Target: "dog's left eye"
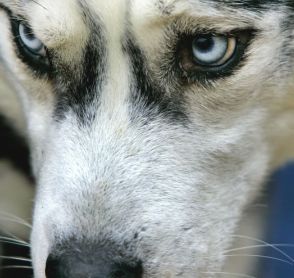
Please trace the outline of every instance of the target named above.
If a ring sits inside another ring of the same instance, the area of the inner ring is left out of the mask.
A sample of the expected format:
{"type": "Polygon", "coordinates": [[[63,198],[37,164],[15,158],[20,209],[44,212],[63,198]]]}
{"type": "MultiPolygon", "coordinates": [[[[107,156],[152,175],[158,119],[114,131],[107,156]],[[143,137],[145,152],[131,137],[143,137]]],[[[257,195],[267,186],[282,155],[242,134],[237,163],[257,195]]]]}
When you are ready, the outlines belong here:
{"type": "Polygon", "coordinates": [[[231,73],[235,66],[237,66],[244,56],[245,51],[254,32],[250,30],[245,30],[243,31],[236,31],[231,34],[218,34],[208,33],[193,35],[184,35],[179,42],[177,52],[177,60],[181,70],[183,77],[188,79],[188,81],[206,81],[228,75],[231,73]]]}

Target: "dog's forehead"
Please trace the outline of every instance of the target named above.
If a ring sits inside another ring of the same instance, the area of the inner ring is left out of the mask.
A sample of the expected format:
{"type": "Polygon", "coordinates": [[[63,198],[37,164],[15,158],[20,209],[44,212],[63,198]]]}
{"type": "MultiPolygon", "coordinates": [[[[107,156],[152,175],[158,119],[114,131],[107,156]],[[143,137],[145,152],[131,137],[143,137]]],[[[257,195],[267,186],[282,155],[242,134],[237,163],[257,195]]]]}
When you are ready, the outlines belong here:
{"type": "Polygon", "coordinates": [[[68,39],[74,40],[86,37],[89,27],[85,22],[85,18],[91,18],[92,21],[99,21],[110,34],[120,34],[120,31],[126,32],[129,26],[134,26],[148,24],[169,18],[179,16],[184,16],[220,18],[230,18],[234,21],[241,16],[252,16],[263,7],[283,2],[279,0],[229,0],[135,0],[118,0],[114,1],[102,0],[16,0],[10,1],[0,0],[15,10],[29,20],[36,34],[49,46],[54,47],[56,42],[62,43],[68,39]]]}
{"type": "Polygon", "coordinates": [[[114,1],[102,0],[17,0],[8,1],[6,0],[0,0],[0,2],[10,7],[19,14],[28,17],[37,34],[39,30],[57,30],[51,38],[51,40],[56,39],[60,40],[59,36],[63,39],[77,34],[81,34],[85,33],[83,22],[86,14],[85,10],[91,11],[92,19],[98,18],[106,27],[113,28],[120,28],[126,25],[150,22],[162,19],[168,17],[190,14],[195,17],[228,17],[231,15],[235,19],[246,12],[250,12],[251,16],[275,4],[293,6],[286,0],[159,0],[118,0],[114,1]]]}

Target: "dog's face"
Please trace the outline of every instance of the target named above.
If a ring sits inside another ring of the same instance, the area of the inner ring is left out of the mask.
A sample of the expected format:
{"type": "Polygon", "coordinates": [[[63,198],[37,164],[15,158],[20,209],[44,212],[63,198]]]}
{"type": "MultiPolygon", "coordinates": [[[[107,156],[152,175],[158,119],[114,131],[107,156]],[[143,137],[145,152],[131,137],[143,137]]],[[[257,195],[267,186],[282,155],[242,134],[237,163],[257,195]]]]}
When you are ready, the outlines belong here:
{"type": "Polygon", "coordinates": [[[213,277],[212,273],[220,270],[235,227],[245,206],[253,198],[265,177],[271,156],[266,130],[270,108],[276,100],[283,97],[285,87],[293,69],[293,1],[286,1],[146,0],[119,1],[97,0],[9,0],[0,0],[0,57],[19,92],[26,112],[34,170],[38,184],[32,238],[32,253],[36,278],[44,278],[47,261],[47,277],[213,277]]]}

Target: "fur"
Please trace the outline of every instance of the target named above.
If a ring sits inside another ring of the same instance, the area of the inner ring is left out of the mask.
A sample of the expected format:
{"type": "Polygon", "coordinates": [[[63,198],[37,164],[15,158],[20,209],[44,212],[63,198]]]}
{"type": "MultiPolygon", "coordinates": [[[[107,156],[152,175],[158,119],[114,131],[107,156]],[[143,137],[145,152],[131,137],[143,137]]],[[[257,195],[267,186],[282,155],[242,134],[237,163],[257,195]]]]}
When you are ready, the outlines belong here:
{"type": "Polygon", "coordinates": [[[294,55],[294,21],[293,4],[286,0],[275,1],[141,0],[125,1],[89,0],[73,1],[41,0],[35,1],[0,1],[0,60],[8,78],[15,87],[23,106],[32,156],[32,163],[37,185],[31,242],[35,278],[45,278],[46,259],[51,254],[62,253],[69,242],[87,245],[107,245],[121,259],[142,261],[145,277],[214,277],[212,273],[220,271],[225,259],[224,251],[230,246],[233,234],[246,206],[255,198],[272,169],[294,155],[292,140],[294,136],[294,93],[293,89],[294,55]],[[245,29],[255,30],[239,66],[227,75],[212,80],[193,78],[184,85],[175,67],[174,49],[182,33],[192,34],[207,31],[223,33],[245,29]],[[19,55],[11,29],[10,17],[18,17],[26,20],[35,34],[50,51],[55,72],[45,76],[32,69],[19,55]]]}

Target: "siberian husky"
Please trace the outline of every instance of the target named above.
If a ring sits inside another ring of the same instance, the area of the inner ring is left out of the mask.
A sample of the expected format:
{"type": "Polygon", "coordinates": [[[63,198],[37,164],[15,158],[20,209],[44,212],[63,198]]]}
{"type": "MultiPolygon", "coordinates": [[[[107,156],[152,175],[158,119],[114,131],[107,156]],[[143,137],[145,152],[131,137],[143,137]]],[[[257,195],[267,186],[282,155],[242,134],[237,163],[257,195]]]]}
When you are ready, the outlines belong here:
{"type": "Polygon", "coordinates": [[[82,277],[189,277],[197,278],[220,277],[227,250],[244,209],[255,198],[272,169],[294,155],[294,86],[294,2],[290,0],[35,0],[0,0],[0,61],[7,77],[14,86],[21,101],[27,125],[33,171],[37,184],[31,240],[34,274],[35,278],[82,277]]]}

